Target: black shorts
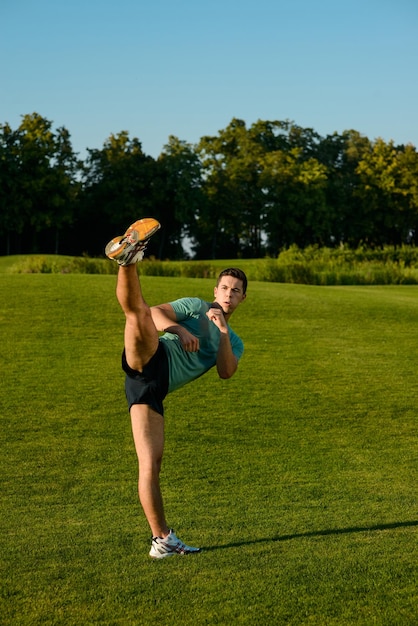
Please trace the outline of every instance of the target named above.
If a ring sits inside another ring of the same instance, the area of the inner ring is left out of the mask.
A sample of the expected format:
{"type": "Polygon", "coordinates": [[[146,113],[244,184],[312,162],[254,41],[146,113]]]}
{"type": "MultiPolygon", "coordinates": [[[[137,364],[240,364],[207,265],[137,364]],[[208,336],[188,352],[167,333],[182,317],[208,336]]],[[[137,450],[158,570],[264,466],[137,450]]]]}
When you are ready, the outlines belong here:
{"type": "Polygon", "coordinates": [[[148,405],[159,414],[164,415],[163,401],[168,392],[169,373],[168,370],[168,359],[164,348],[161,341],[156,352],[148,363],[144,367],[142,372],[134,370],[127,365],[125,349],[122,354],[122,369],[126,372],[125,387],[125,391],[129,409],[135,404],[144,404],[148,405]]]}

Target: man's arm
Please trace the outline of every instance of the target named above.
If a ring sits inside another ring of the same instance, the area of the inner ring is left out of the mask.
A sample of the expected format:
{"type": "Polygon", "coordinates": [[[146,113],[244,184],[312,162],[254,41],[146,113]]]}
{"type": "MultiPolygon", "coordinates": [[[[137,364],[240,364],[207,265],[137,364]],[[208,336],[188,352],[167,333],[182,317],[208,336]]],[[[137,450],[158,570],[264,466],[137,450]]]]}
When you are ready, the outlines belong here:
{"type": "Polygon", "coordinates": [[[217,326],[220,331],[220,340],[216,363],[217,371],[220,378],[227,379],[233,376],[237,369],[238,365],[238,359],[233,353],[229,335],[229,331],[222,309],[217,306],[213,305],[207,313],[207,317],[217,326]]]}
{"type": "Polygon", "coordinates": [[[226,333],[221,332],[220,337],[220,342],[217,357],[216,365],[218,374],[220,378],[225,379],[232,377],[238,367],[238,358],[233,354],[228,330],[226,333]]]}
{"type": "Polygon", "coordinates": [[[158,331],[163,332],[167,332],[179,335],[182,346],[185,351],[194,352],[198,351],[199,347],[199,340],[182,326],[177,323],[176,313],[170,304],[167,303],[151,307],[151,313],[153,321],[158,331]]]}

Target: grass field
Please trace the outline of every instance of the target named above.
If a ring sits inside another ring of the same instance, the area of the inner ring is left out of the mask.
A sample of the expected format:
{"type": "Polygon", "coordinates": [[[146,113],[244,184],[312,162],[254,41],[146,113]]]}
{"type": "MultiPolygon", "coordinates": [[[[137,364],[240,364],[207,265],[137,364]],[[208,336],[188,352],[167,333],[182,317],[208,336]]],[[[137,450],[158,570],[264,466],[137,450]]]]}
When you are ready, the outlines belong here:
{"type": "MultiPolygon", "coordinates": [[[[246,349],[237,374],[229,381],[219,381],[213,372],[166,399],[166,446],[162,482],[169,522],[186,542],[204,547],[202,554],[153,562],[148,556],[150,533],[137,503],[136,464],[119,363],[124,321],[114,296],[115,276],[43,274],[0,275],[1,408],[1,625],[202,625],[206,624],[413,625],[417,623],[418,520],[417,475],[418,353],[417,349],[418,287],[328,287],[251,283],[246,301],[232,319],[232,327],[244,338],[246,349]]],[[[143,287],[150,305],[188,294],[211,299],[213,280],[145,276],[143,287]]]]}

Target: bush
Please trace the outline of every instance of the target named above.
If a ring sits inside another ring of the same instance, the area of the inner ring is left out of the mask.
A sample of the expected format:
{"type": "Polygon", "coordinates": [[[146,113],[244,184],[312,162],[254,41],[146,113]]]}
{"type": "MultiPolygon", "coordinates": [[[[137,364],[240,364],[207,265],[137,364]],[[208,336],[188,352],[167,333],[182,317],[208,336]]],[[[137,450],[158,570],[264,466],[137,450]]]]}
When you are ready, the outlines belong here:
{"type": "MultiPolygon", "coordinates": [[[[343,247],[334,249],[311,246],[305,249],[300,249],[295,245],[279,254],[278,258],[228,260],[198,261],[161,261],[149,258],[138,266],[140,275],[215,279],[223,268],[237,264],[245,271],[250,281],[274,282],[325,285],[356,285],[418,284],[418,249],[411,247],[394,248],[389,246],[380,250],[372,250],[361,248],[354,250],[343,247]]],[[[6,271],[14,273],[62,273],[117,274],[118,266],[107,259],[83,257],[64,257],[52,255],[32,255],[19,260],[6,271]]]]}
{"type": "Polygon", "coordinates": [[[69,274],[114,274],[117,270],[116,264],[109,263],[102,259],[97,259],[86,257],[70,257],[51,255],[31,255],[20,260],[9,268],[9,273],[33,273],[54,274],[58,273],[69,274]]]}

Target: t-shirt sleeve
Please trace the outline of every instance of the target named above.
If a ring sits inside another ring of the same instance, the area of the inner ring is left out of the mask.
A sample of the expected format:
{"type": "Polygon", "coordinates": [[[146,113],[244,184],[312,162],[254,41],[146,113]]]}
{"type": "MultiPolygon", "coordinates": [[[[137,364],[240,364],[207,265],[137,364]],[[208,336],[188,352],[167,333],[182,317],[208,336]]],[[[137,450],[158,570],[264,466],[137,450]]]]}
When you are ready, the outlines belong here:
{"type": "Polygon", "coordinates": [[[238,361],[240,359],[244,351],[244,346],[243,342],[240,337],[230,330],[230,336],[231,346],[233,354],[237,357],[238,361]]]}

